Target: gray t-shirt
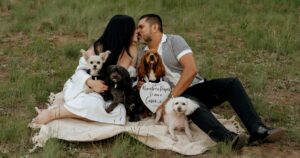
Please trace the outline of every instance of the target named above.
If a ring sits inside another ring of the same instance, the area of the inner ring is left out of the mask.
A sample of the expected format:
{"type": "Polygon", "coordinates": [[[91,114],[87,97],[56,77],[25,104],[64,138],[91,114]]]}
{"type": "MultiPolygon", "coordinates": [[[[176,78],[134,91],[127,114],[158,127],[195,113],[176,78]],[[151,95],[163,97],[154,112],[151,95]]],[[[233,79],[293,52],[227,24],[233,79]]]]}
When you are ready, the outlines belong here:
{"type": "MultiPolygon", "coordinates": [[[[176,35],[163,34],[161,41],[158,48],[158,52],[161,56],[163,60],[163,64],[165,65],[166,72],[166,76],[164,79],[168,82],[173,86],[176,85],[180,78],[181,73],[183,69],[179,61],[181,57],[187,54],[192,53],[191,49],[184,39],[180,36],[176,35]]],[[[197,74],[190,86],[203,82],[203,78],[198,74],[197,74]]],[[[140,50],[139,54],[138,63],[139,63],[141,58],[146,50],[149,50],[147,46],[144,47],[144,48],[140,50]]]]}

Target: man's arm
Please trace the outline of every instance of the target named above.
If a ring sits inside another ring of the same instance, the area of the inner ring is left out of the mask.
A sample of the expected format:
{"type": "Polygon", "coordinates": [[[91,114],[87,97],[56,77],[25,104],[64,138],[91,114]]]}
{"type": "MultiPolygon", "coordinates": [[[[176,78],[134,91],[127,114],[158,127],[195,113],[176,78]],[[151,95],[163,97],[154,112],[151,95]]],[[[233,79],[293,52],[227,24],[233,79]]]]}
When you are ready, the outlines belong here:
{"type": "Polygon", "coordinates": [[[175,86],[172,91],[172,96],[176,97],[181,95],[190,85],[197,74],[198,72],[195,60],[193,54],[194,53],[189,53],[181,57],[179,61],[183,68],[183,70],[181,74],[181,76],[178,82],[175,86]]]}

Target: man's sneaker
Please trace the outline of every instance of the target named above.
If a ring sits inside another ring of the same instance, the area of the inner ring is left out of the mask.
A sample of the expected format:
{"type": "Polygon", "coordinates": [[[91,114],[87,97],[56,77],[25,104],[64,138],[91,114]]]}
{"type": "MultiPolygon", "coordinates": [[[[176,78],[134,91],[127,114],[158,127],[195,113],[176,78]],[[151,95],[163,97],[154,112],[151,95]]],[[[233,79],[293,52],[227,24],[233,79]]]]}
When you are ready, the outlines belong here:
{"type": "Polygon", "coordinates": [[[232,149],[237,150],[239,150],[243,147],[248,144],[248,136],[244,134],[238,134],[240,135],[236,135],[231,142],[232,146],[232,149]]]}
{"type": "Polygon", "coordinates": [[[250,137],[248,141],[249,143],[249,145],[255,145],[268,142],[274,142],[278,141],[284,136],[285,132],[286,131],[282,128],[275,128],[273,129],[261,126],[260,126],[255,134],[251,136],[250,137]]]}

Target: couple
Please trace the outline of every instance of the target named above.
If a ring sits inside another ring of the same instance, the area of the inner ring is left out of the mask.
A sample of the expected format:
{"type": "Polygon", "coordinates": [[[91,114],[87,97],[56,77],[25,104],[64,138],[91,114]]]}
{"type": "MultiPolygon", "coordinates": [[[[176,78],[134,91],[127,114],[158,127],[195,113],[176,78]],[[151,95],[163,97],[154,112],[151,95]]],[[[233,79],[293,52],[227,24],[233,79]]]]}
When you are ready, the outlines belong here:
{"type": "MultiPolygon", "coordinates": [[[[164,34],[162,22],[161,18],[155,14],[146,14],[139,18],[138,26],[136,27],[132,17],[125,15],[117,15],[112,17],[102,35],[88,51],[91,54],[97,53],[108,50],[112,52],[103,67],[104,70],[110,65],[118,64],[126,68],[130,71],[135,71],[135,65],[137,65],[138,56],[142,56],[144,52],[138,52],[137,47],[137,42],[145,44],[144,50],[151,49],[157,50],[163,60],[166,70],[166,77],[172,86],[171,97],[184,96],[194,98],[202,105],[193,113],[189,117],[194,123],[214,140],[218,142],[227,142],[231,144],[233,149],[240,149],[248,143],[254,144],[255,143],[272,142],[280,140],[284,133],[284,129],[278,128],[273,129],[264,125],[254,108],[240,81],[236,78],[225,78],[209,80],[203,79],[198,73],[194,56],[190,47],[181,36],[164,34]],[[229,102],[249,132],[249,138],[242,134],[239,135],[226,129],[213,115],[210,110],[226,101],[229,102]]],[[[120,105],[108,114],[104,111],[107,104],[99,94],[95,93],[86,94],[83,90],[85,83],[96,92],[103,92],[109,88],[101,81],[92,80],[85,70],[86,64],[85,60],[81,58],[75,73],[66,83],[64,89],[64,96],[65,104],[52,109],[41,110],[37,108],[38,116],[32,121],[38,124],[46,124],[54,119],[65,118],[75,118],[106,123],[124,125],[126,120],[126,112],[124,106],[120,105]]],[[[143,83],[139,82],[137,86],[140,87],[143,83]]]]}

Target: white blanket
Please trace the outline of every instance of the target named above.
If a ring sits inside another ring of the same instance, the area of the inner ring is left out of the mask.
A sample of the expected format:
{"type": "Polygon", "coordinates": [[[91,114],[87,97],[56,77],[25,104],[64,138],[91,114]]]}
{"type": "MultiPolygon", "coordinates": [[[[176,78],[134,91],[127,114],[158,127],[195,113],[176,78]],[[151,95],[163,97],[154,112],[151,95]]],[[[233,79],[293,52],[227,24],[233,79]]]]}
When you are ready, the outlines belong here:
{"type": "MultiPolygon", "coordinates": [[[[97,141],[109,138],[119,134],[125,132],[129,133],[129,135],[148,146],[155,149],[164,149],[171,150],[184,155],[195,155],[203,153],[216,144],[210,138],[193,123],[191,125],[191,129],[193,136],[193,140],[194,141],[190,142],[184,132],[180,131],[176,131],[177,141],[172,140],[165,125],[155,125],[153,118],[149,118],[136,122],[127,122],[125,126],[119,125],[106,124],[97,122],[87,122],[79,120],[73,119],[65,119],[55,120],[45,125],[40,126],[30,123],[28,127],[35,128],[40,128],[39,132],[31,139],[35,145],[31,152],[35,150],[38,147],[43,147],[43,146],[49,138],[56,138],[68,141],[88,142],[93,141],[97,141]]],[[[234,117],[228,120],[216,115],[218,119],[226,128],[237,133],[241,133],[245,130],[235,121],[234,117]]],[[[64,104],[60,93],[55,95],[51,95],[50,100],[50,109],[52,105],[59,105],[64,104]]]]}

